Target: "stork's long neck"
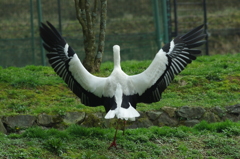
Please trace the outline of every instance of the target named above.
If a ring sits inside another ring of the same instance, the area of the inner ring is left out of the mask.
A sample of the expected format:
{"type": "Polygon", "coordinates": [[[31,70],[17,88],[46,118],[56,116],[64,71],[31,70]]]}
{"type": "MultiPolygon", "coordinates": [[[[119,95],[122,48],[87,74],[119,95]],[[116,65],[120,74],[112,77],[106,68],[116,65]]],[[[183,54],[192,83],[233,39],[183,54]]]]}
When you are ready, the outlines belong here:
{"type": "Polygon", "coordinates": [[[113,47],[113,51],[114,63],[114,69],[121,69],[120,60],[121,62],[120,55],[120,47],[118,45],[114,45],[113,47]]]}

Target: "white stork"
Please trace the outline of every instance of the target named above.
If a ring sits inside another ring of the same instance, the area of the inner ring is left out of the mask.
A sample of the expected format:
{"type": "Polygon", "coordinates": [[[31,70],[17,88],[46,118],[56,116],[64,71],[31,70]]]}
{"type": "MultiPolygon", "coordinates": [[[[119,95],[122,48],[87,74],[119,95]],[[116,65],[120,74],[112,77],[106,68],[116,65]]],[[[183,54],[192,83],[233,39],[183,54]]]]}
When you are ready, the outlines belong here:
{"type": "MultiPolygon", "coordinates": [[[[133,75],[130,76],[123,72],[120,65],[120,47],[117,45],[113,45],[114,68],[110,76],[106,77],[98,77],[93,75],[86,70],[79,59],[77,55],[51,23],[47,22],[48,26],[42,23],[40,30],[40,35],[44,42],[43,44],[44,48],[48,51],[47,56],[51,65],[57,74],[66,82],[69,87],[81,100],[84,105],[93,107],[100,106],[104,106],[107,114],[104,118],[109,119],[116,117],[119,119],[128,120],[133,120],[140,115],[136,109],[136,105],[141,102],[146,103],[158,102],[161,98],[162,93],[173,79],[175,75],[179,74],[189,63],[196,59],[196,55],[201,53],[201,51],[197,49],[191,49],[202,45],[206,41],[202,40],[205,36],[202,29],[203,25],[197,27],[185,34],[177,37],[167,44],[161,49],[158,52],[152,62],[146,70],[139,74],[133,75]]],[[[117,147],[115,142],[117,129],[116,130],[114,140],[110,147],[113,146],[117,147]]]]}

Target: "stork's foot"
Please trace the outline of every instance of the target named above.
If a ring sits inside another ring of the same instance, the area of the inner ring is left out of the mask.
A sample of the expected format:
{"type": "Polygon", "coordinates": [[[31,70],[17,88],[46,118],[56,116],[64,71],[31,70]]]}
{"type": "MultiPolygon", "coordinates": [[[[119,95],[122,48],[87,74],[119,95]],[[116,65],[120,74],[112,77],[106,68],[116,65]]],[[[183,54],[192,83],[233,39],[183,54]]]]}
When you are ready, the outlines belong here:
{"type": "Polygon", "coordinates": [[[108,150],[112,147],[115,147],[117,150],[117,145],[115,140],[114,140],[109,147],[108,150]]]}

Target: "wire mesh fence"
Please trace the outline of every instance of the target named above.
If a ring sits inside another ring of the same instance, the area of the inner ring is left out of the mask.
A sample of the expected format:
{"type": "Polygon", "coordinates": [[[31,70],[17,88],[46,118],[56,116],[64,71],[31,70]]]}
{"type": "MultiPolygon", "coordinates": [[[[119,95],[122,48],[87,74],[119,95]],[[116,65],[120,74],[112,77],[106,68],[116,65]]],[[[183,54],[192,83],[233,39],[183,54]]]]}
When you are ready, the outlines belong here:
{"type": "MultiPolygon", "coordinates": [[[[0,66],[5,67],[12,66],[41,65],[46,63],[45,53],[41,46],[41,41],[39,37],[39,21],[49,21],[59,30],[81,59],[85,56],[84,52],[82,31],[79,23],[76,19],[74,1],[60,0],[31,0],[27,1],[5,0],[0,0],[0,17],[1,21],[0,26],[0,66]]],[[[122,60],[138,60],[153,59],[158,49],[156,38],[153,8],[153,0],[117,0],[113,1],[108,1],[107,26],[105,49],[103,61],[112,61],[112,46],[116,44],[120,45],[121,49],[121,54],[122,60]]],[[[239,47],[230,45],[223,46],[228,41],[236,43],[240,38],[239,23],[237,14],[231,11],[232,10],[238,13],[238,9],[240,5],[236,0],[230,0],[224,4],[215,3],[217,0],[207,2],[209,34],[210,33],[209,43],[210,54],[221,53],[233,53],[240,52],[239,47]],[[214,22],[219,19],[228,19],[224,16],[231,14],[232,25],[223,25],[229,23],[224,21],[214,22]],[[217,52],[218,48],[222,49],[217,52]],[[220,23],[221,28],[218,27],[220,23]]],[[[202,4],[197,0],[177,0],[177,6],[178,32],[180,34],[203,23],[203,11],[202,4]]],[[[96,23],[96,37],[99,30],[99,23],[96,23]]],[[[172,6],[171,8],[171,17],[174,18],[172,6]]],[[[171,7],[174,1],[171,0],[171,7]]]]}
{"type": "MultiPolygon", "coordinates": [[[[216,54],[239,53],[240,51],[239,43],[240,41],[240,18],[239,20],[240,14],[240,2],[237,0],[222,1],[216,0],[212,0],[210,1],[206,0],[207,27],[208,37],[208,51],[210,55],[216,54]]],[[[187,31],[188,28],[192,28],[200,24],[204,21],[204,14],[202,10],[203,8],[203,1],[195,0],[177,0],[177,9],[178,29],[178,33],[181,34],[187,31]]],[[[203,54],[205,54],[205,50],[203,49],[203,54]]]]}

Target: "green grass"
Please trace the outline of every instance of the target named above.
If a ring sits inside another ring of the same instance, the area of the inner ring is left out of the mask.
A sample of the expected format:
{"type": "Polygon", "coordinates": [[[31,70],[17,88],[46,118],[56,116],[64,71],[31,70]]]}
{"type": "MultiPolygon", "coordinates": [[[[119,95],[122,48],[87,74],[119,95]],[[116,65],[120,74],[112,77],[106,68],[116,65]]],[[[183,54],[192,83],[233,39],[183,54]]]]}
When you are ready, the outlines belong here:
{"type": "Polygon", "coordinates": [[[82,158],[101,158],[105,159],[112,158],[162,158],[240,158],[239,144],[240,140],[240,122],[236,123],[228,121],[210,124],[204,121],[192,128],[183,126],[175,128],[165,127],[156,127],[133,129],[126,130],[125,135],[122,135],[122,131],[118,131],[117,138],[118,149],[107,150],[113,138],[115,129],[87,128],[76,125],[73,125],[62,131],[54,129],[43,130],[42,128],[36,127],[30,128],[20,134],[0,135],[0,158],[82,158]]]}
{"type": "MultiPolygon", "coordinates": [[[[73,125],[62,131],[54,129],[43,129],[39,127],[34,127],[19,131],[22,133],[13,133],[7,136],[0,133],[0,158],[97,158],[192,158],[240,158],[239,144],[240,140],[240,122],[235,123],[228,121],[209,124],[203,121],[192,128],[181,126],[176,128],[166,127],[156,127],[132,129],[127,129],[123,137],[121,130],[118,132],[117,141],[119,149],[115,149],[107,150],[113,138],[115,129],[111,128],[107,129],[97,128],[85,128],[77,125],[73,125]]],[[[188,105],[189,106],[201,106],[206,108],[216,106],[225,106],[240,103],[240,62],[239,64],[240,54],[226,55],[202,56],[200,57],[186,68],[180,75],[176,76],[170,85],[163,94],[161,101],[153,104],[138,104],[137,109],[143,111],[155,110],[159,109],[163,106],[169,106],[176,107],[188,105]]],[[[50,114],[63,114],[68,111],[76,111],[93,112],[104,111],[103,107],[93,108],[87,107],[81,104],[79,99],[68,89],[66,84],[55,73],[52,68],[40,66],[28,66],[21,68],[10,67],[4,69],[0,67],[0,115],[4,116],[18,114],[27,114],[36,115],[44,112],[50,114]]],[[[149,65],[151,61],[124,61],[122,64],[123,70],[128,74],[134,74],[142,72],[149,65]]],[[[94,74],[98,76],[107,76],[111,73],[113,66],[111,62],[102,63],[101,72],[94,74]]]]}
{"type": "MultiPolygon", "coordinates": [[[[175,77],[175,78],[167,89],[163,92],[161,101],[153,104],[138,104],[137,109],[141,111],[158,110],[163,106],[179,107],[182,106],[201,106],[207,108],[215,106],[220,106],[222,107],[235,104],[240,103],[240,61],[239,63],[240,54],[235,54],[233,55],[225,55],[203,56],[200,57],[186,68],[182,73],[175,77]]],[[[4,69],[0,67],[0,115],[27,114],[36,115],[44,112],[50,114],[63,114],[68,111],[99,112],[104,112],[103,106],[95,108],[87,107],[81,104],[79,99],[74,95],[60,77],[58,77],[52,68],[40,66],[27,66],[22,68],[10,67],[4,69]]],[[[122,64],[123,70],[128,74],[136,74],[144,71],[151,61],[124,61],[122,64]]],[[[107,62],[102,64],[101,68],[101,72],[94,74],[97,76],[109,76],[113,68],[113,63],[107,62]]]]}

